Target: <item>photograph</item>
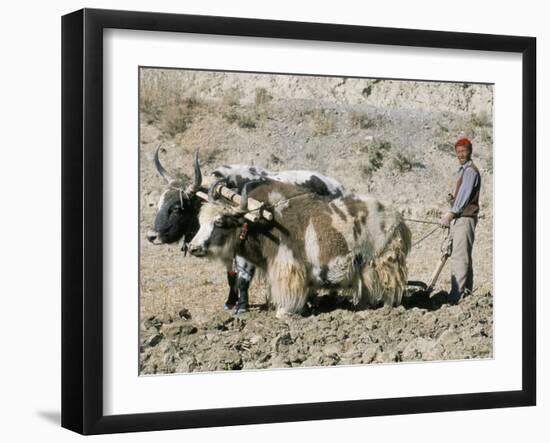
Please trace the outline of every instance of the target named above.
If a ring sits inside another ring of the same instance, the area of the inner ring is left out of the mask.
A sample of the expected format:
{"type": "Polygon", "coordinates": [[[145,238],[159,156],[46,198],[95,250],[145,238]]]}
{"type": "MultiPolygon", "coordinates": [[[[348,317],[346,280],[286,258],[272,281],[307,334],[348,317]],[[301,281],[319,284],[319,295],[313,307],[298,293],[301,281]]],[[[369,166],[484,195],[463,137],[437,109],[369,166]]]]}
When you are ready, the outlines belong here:
{"type": "Polygon", "coordinates": [[[139,155],[139,295],[139,376],[246,370],[298,370],[358,365],[438,362],[493,359],[493,288],[494,195],[493,190],[493,84],[419,79],[353,77],[287,73],[220,71],[160,66],[139,66],[138,85],[139,155]]]}

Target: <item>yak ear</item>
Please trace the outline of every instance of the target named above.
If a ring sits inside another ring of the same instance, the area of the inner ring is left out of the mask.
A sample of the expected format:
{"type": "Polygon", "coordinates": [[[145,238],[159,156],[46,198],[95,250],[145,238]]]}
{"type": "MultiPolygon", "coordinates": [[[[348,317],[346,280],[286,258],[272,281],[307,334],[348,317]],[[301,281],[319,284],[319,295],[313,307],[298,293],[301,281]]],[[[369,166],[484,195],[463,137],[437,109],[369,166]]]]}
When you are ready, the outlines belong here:
{"type": "Polygon", "coordinates": [[[236,221],[239,227],[245,224],[246,223],[251,223],[243,216],[239,216],[236,221]]]}
{"type": "Polygon", "coordinates": [[[225,219],[226,226],[237,227],[239,227],[244,225],[244,223],[251,223],[243,217],[245,216],[235,215],[230,215],[225,219]]]}
{"type": "Polygon", "coordinates": [[[247,221],[243,216],[237,215],[233,215],[235,216],[231,216],[230,220],[231,226],[235,227],[239,227],[244,225],[247,221]]]}

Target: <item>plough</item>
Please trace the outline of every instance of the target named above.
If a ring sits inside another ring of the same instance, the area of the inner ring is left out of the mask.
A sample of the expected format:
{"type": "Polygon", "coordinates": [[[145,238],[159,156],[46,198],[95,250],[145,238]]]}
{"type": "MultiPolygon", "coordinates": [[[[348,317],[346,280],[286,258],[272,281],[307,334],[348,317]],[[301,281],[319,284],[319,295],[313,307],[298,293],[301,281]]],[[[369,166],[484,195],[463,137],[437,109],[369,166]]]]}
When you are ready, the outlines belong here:
{"type": "MultiPolygon", "coordinates": [[[[445,226],[446,233],[441,244],[440,250],[442,255],[433,272],[430,279],[429,283],[427,284],[421,281],[408,280],[408,286],[413,286],[420,287],[425,293],[429,295],[433,290],[442,271],[448,259],[451,255],[452,251],[452,240],[450,236],[450,228],[445,226]]],[[[421,222],[418,220],[410,220],[415,221],[421,222]]],[[[423,239],[427,237],[426,235],[423,239]]],[[[432,223],[436,222],[429,222],[432,223]]]]}

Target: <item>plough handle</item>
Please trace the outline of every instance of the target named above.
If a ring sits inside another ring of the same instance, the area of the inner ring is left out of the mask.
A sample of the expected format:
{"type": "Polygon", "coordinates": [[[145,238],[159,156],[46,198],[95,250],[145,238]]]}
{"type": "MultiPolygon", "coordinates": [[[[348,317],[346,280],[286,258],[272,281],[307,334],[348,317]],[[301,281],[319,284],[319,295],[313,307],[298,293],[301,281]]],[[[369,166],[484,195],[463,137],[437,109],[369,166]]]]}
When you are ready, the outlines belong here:
{"type": "Polygon", "coordinates": [[[433,273],[429,284],[427,290],[431,292],[433,289],[449,256],[448,254],[443,254],[436,268],[433,273]]]}

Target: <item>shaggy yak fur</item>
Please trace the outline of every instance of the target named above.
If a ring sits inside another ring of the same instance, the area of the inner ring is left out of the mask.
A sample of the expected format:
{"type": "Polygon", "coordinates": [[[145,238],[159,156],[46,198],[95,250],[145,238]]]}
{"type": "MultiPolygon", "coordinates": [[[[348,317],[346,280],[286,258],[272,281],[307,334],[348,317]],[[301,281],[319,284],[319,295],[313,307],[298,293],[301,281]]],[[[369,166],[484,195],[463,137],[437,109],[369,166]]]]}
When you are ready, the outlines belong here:
{"type": "MultiPolygon", "coordinates": [[[[147,239],[154,244],[172,243],[178,241],[183,237],[185,242],[192,238],[197,232],[199,228],[199,222],[198,215],[203,202],[195,193],[200,187],[202,183],[202,176],[197,153],[194,162],[194,181],[190,180],[186,177],[172,177],[160,162],[159,155],[161,148],[159,144],[154,157],[154,164],[159,174],[166,181],[167,186],[158,203],[158,208],[153,227],[147,234],[147,239]]],[[[267,179],[299,185],[311,192],[327,197],[343,195],[344,189],[342,185],[334,179],[312,171],[296,170],[275,172],[259,167],[244,165],[223,165],[213,171],[210,178],[225,178],[225,185],[239,192],[245,184],[251,181],[267,179]]],[[[246,306],[248,298],[248,288],[255,270],[253,265],[240,256],[236,256],[235,264],[231,261],[226,261],[229,290],[226,304],[227,308],[236,304],[238,298],[246,306]]]]}
{"type": "Polygon", "coordinates": [[[411,232],[398,213],[385,207],[374,198],[362,195],[352,195],[336,198],[323,197],[309,192],[299,186],[266,180],[247,193],[249,197],[264,202],[274,215],[272,222],[262,219],[255,223],[249,222],[227,204],[215,203],[204,204],[200,213],[200,228],[190,245],[190,252],[195,256],[215,258],[228,263],[237,253],[264,271],[269,285],[271,301],[277,310],[278,317],[291,313],[300,313],[306,303],[310,291],[321,288],[351,293],[355,304],[362,307],[377,306],[383,304],[395,306],[400,304],[407,282],[406,258],[411,246],[411,232]],[[242,228],[246,222],[246,236],[242,228]]]}

